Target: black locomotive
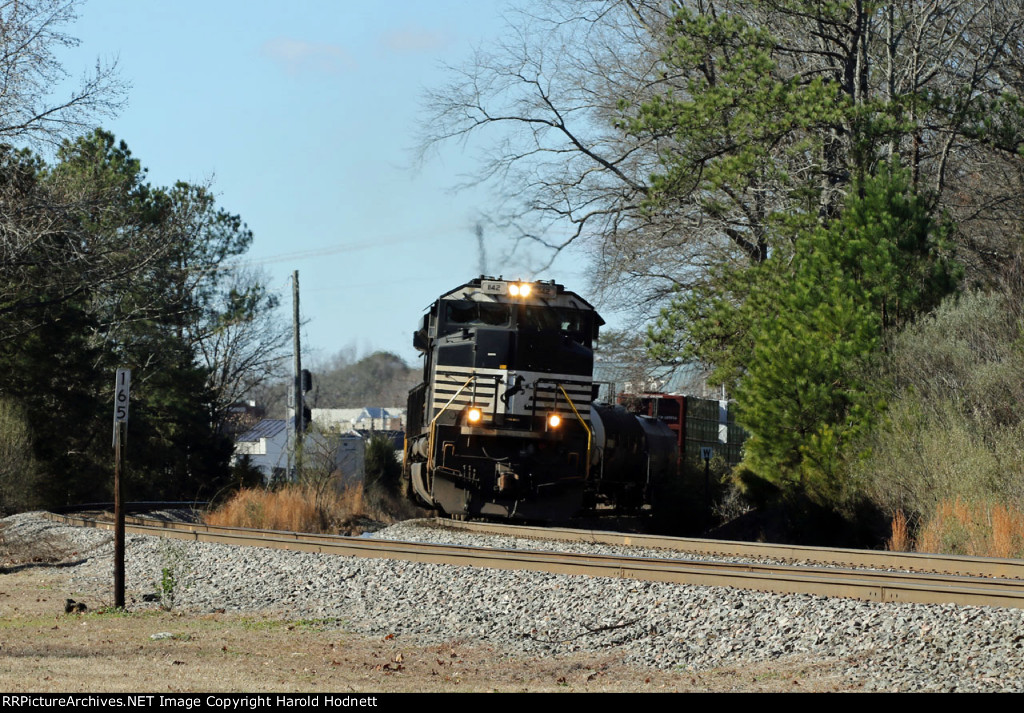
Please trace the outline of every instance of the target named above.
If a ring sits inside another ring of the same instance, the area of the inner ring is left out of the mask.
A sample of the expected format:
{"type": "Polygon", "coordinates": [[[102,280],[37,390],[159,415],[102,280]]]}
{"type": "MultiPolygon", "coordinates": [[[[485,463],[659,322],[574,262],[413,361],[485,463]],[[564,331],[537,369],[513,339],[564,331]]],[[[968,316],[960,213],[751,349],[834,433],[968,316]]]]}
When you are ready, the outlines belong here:
{"type": "Polygon", "coordinates": [[[521,282],[481,276],[445,294],[431,306],[414,338],[414,346],[424,354],[423,381],[409,395],[404,467],[413,496],[422,503],[457,517],[475,516],[541,520],[562,519],[601,503],[639,508],[653,483],[675,471],[677,456],[676,436],[658,419],[634,416],[620,406],[593,403],[598,391],[593,381],[593,347],[603,320],[587,301],[554,282],[521,282]]]}

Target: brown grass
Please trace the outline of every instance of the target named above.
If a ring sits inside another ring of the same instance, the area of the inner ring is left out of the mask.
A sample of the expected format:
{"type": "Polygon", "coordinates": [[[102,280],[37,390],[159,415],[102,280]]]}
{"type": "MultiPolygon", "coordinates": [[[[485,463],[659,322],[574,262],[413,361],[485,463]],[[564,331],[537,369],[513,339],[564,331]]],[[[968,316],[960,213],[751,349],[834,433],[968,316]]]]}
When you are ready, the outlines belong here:
{"type": "Polygon", "coordinates": [[[998,557],[1019,557],[1022,550],[1022,542],[1024,542],[1024,514],[1017,510],[1009,508],[1003,505],[994,506],[991,513],[992,529],[992,555],[998,557]]]}
{"type": "Polygon", "coordinates": [[[371,488],[369,493],[361,484],[339,490],[331,486],[319,488],[309,484],[291,484],[274,490],[259,488],[241,490],[223,505],[205,515],[204,520],[209,525],[333,534],[355,534],[403,519],[422,517],[426,514],[402,499],[371,488]]]}
{"type": "Polygon", "coordinates": [[[902,510],[897,510],[892,520],[891,535],[886,548],[890,551],[906,552],[912,550],[912,542],[909,533],[907,520],[902,510]]]}
{"type": "Polygon", "coordinates": [[[1024,512],[1012,506],[982,502],[970,502],[957,498],[951,502],[947,500],[940,502],[934,513],[923,522],[917,537],[916,548],[917,552],[927,552],[1010,558],[1024,558],[1024,512]]]}
{"type": "Polygon", "coordinates": [[[332,489],[320,490],[310,485],[290,485],[275,490],[257,489],[242,489],[217,510],[207,513],[204,519],[210,525],[254,528],[316,533],[336,532],[346,519],[363,515],[362,487],[352,487],[339,491],[332,489]]]}

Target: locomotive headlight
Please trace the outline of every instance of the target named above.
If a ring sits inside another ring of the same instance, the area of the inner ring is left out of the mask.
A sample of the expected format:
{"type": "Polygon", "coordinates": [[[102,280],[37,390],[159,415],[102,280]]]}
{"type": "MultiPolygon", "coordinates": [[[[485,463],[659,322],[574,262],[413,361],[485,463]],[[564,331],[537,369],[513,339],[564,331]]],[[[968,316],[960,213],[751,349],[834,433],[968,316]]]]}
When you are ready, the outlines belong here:
{"type": "Polygon", "coordinates": [[[519,296],[524,297],[530,296],[531,289],[531,285],[527,283],[523,283],[519,285],[519,296]]]}
{"type": "Polygon", "coordinates": [[[473,407],[468,410],[467,414],[467,418],[468,422],[472,424],[476,424],[480,422],[482,418],[482,412],[478,407],[473,407]]]}
{"type": "Polygon", "coordinates": [[[531,291],[531,285],[528,283],[510,283],[508,289],[510,295],[516,297],[525,297],[529,295],[531,291]]]}
{"type": "Polygon", "coordinates": [[[547,422],[549,427],[555,429],[559,427],[562,420],[559,414],[553,413],[548,416],[547,422]]]}

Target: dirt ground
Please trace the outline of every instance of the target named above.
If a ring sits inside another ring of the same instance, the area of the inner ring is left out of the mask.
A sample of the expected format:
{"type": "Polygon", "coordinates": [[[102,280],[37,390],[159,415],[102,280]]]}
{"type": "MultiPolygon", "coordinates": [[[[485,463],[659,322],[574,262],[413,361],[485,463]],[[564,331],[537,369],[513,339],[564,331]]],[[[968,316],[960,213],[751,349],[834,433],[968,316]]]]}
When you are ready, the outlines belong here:
{"type": "Polygon", "coordinates": [[[69,571],[58,561],[33,561],[31,556],[0,557],[0,604],[0,690],[7,692],[518,692],[809,692],[858,690],[838,674],[849,662],[818,663],[799,658],[755,666],[748,664],[699,673],[627,667],[618,662],[616,650],[590,654],[552,657],[513,656],[473,641],[459,639],[425,647],[395,636],[369,637],[350,633],[344,621],[295,621],[230,614],[193,615],[160,610],[126,613],[102,608],[109,603],[69,590],[69,571]],[[86,613],[64,613],[68,598],[87,603],[86,613]]]}

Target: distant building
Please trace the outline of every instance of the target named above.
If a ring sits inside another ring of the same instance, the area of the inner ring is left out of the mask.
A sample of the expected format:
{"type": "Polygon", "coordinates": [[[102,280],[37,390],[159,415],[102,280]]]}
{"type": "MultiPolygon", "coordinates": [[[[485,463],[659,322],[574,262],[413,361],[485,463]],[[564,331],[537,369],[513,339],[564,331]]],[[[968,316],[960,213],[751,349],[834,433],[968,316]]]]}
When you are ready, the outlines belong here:
{"type": "Polygon", "coordinates": [[[236,439],[234,454],[231,461],[233,466],[243,457],[247,457],[249,463],[263,473],[265,482],[287,477],[289,462],[289,435],[288,422],[283,419],[264,419],[236,439]]]}
{"type": "MultiPolygon", "coordinates": [[[[289,478],[293,466],[292,451],[293,424],[291,419],[265,419],[236,439],[232,465],[236,464],[244,457],[263,474],[265,483],[289,478]]],[[[303,440],[305,468],[311,468],[325,475],[339,471],[341,477],[340,484],[346,485],[362,481],[365,473],[365,441],[360,433],[352,429],[324,432],[316,427],[306,432],[303,440]]]]}
{"type": "Polygon", "coordinates": [[[362,482],[365,477],[365,439],[360,433],[351,430],[340,434],[331,434],[330,439],[336,446],[334,454],[334,461],[336,468],[341,474],[340,485],[347,486],[362,482]]]}
{"type": "Polygon", "coordinates": [[[325,431],[347,430],[366,431],[404,431],[406,409],[401,407],[363,407],[348,409],[311,409],[312,421],[325,431]]]}

